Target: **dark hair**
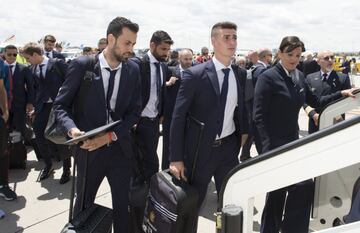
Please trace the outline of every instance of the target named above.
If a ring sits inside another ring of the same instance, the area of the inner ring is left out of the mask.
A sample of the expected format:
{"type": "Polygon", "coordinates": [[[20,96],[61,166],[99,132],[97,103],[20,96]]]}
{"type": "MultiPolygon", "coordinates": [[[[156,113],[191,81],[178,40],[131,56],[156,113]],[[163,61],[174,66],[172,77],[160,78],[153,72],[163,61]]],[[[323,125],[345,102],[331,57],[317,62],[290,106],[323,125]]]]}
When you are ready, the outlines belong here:
{"type": "Polygon", "coordinates": [[[92,48],[87,46],[83,48],[83,53],[88,52],[92,52],[92,48]]]}
{"type": "Polygon", "coordinates": [[[279,47],[279,50],[284,53],[286,53],[290,52],[299,47],[303,50],[301,51],[304,52],[305,51],[305,47],[303,42],[296,36],[287,36],[283,38],[279,47]]]}
{"type": "Polygon", "coordinates": [[[225,22],[219,22],[214,25],[213,26],[211,30],[211,37],[215,36],[217,34],[217,30],[220,29],[232,29],[237,30],[237,25],[234,23],[227,21],[223,21],[225,22]]]}
{"type": "Polygon", "coordinates": [[[39,56],[40,54],[41,56],[43,51],[41,46],[36,43],[32,42],[31,42],[27,44],[23,47],[23,53],[24,53],[31,56],[35,53],[39,54],[39,56]]]}
{"type": "Polygon", "coordinates": [[[46,35],[44,38],[45,43],[47,41],[51,41],[56,42],[56,38],[52,35],[46,35]]]}
{"type": "Polygon", "coordinates": [[[103,44],[107,44],[107,39],[105,38],[101,38],[100,40],[99,38],[98,45],[103,44]]]}
{"type": "Polygon", "coordinates": [[[177,59],[179,56],[179,52],[175,50],[173,50],[172,52],[171,50],[170,59],[177,59]]]}
{"type": "Polygon", "coordinates": [[[7,51],[5,50],[12,49],[16,49],[17,51],[17,47],[14,45],[7,45],[4,49],[5,53],[7,51]]]}
{"type": "Polygon", "coordinates": [[[108,26],[107,31],[107,37],[110,33],[111,34],[116,38],[118,38],[122,33],[123,28],[127,28],[133,32],[136,33],[138,32],[139,28],[138,24],[134,23],[127,19],[123,17],[117,17],[111,21],[108,26]]]}
{"type": "Polygon", "coordinates": [[[201,54],[205,54],[207,52],[208,54],[209,51],[207,47],[202,47],[201,50],[201,54]]]}
{"type": "Polygon", "coordinates": [[[57,48],[62,48],[62,44],[60,43],[56,43],[55,46],[57,48]]]}
{"type": "Polygon", "coordinates": [[[152,36],[150,42],[154,42],[156,45],[160,45],[163,42],[168,44],[171,45],[174,43],[173,41],[167,32],[160,30],[156,31],[155,31],[152,36]]]}

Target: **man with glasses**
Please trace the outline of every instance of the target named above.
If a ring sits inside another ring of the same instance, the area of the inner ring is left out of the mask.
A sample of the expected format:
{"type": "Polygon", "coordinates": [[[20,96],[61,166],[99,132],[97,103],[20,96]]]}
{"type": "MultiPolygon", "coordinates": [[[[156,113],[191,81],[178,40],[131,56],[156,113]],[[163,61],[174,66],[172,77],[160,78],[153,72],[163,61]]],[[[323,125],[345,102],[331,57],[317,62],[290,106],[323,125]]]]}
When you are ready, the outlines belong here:
{"type": "Polygon", "coordinates": [[[17,47],[13,45],[6,45],[4,52],[5,58],[5,62],[9,67],[9,81],[10,85],[9,102],[9,126],[11,130],[15,130],[24,133],[25,125],[25,116],[33,111],[34,89],[34,84],[32,76],[31,71],[27,66],[20,64],[16,62],[16,58],[18,53],[17,47]]]}
{"type": "Polygon", "coordinates": [[[5,78],[8,74],[8,67],[0,57],[0,196],[4,198],[5,200],[9,201],[13,200],[17,198],[17,196],[15,192],[9,188],[8,183],[9,158],[9,157],[5,155],[5,147],[7,138],[6,127],[6,123],[8,120],[9,112],[8,114],[7,98],[7,94],[4,83],[5,78]]]}
{"type": "MultiPolygon", "coordinates": [[[[353,97],[352,91],[356,90],[351,88],[349,76],[346,74],[341,73],[333,70],[334,58],[334,54],[330,51],[323,51],[318,54],[318,59],[317,61],[321,69],[317,72],[310,74],[306,76],[306,81],[308,85],[310,91],[318,98],[329,98],[333,100],[333,101],[340,98],[344,96],[348,96],[353,97]]],[[[322,106],[315,108],[305,105],[305,110],[309,117],[309,121],[308,128],[309,134],[313,133],[319,130],[318,125],[319,114],[322,112],[325,106],[322,106]]]]}
{"type": "Polygon", "coordinates": [[[58,52],[55,50],[54,49],[56,41],[55,37],[52,35],[46,35],[44,38],[44,55],[48,57],[49,58],[53,58],[51,59],[57,58],[62,60],[65,61],[65,57],[59,52],[58,52]]]}

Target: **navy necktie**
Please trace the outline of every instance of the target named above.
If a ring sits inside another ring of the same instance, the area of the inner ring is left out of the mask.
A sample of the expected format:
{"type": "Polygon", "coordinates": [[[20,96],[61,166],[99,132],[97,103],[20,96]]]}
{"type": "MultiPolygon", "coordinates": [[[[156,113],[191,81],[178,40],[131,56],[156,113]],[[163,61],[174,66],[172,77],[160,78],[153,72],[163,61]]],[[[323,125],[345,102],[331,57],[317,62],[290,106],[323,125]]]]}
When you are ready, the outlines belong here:
{"type": "Polygon", "coordinates": [[[159,115],[161,112],[162,101],[161,88],[161,75],[160,66],[160,62],[155,62],[156,70],[156,82],[157,98],[157,107],[156,105],[159,115]]]}
{"type": "Polygon", "coordinates": [[[48,58],[51,58],[49,56],[50,52],[47,52],[45,53],[48,58]]]}
{"type": "Polygon", "coordinates": [[[11,77],[13,76],[13,69],[14,65],[9,65],[9,66],[11,77]]]}
{"type": "Polygon", "coordinates": [[[115,79],[116,74],[118,70],[110,70],[110,68],[106,68],[106,70],[110,72],[110,75],[109,80],[107,93],[106,98],[106,103],[109,114],[111,115],[112,111],[110,103],[113,92],[115,79]]]}
{"type": "Polygon", "coordinates": [[[43,72],[43,68],[45,64],[40,64],[39,67],[39,72],[40,70],[39,76],[41,80],[45,79],[43,72]]]}
{"type": "Polygon", "coordinates": [[[224,78],[221,90],[220,98],[220,102],[219,111],[220,109],[219,115],[220,113],[219,120],[219,127],[217,133],[217,134],[220,138],[222,131],[224,119],[225,109],[227,97],[228,89],[228,80],[229,76],[230,68],[225,68],[221,70],[224,74],[224,78]]]}
{"type": "Polygon", "coordinates": [[[327,78],[328,74],[327,73],[323,73],[322,77],[323,75],[323,81],[327,81],[327,78]]]}

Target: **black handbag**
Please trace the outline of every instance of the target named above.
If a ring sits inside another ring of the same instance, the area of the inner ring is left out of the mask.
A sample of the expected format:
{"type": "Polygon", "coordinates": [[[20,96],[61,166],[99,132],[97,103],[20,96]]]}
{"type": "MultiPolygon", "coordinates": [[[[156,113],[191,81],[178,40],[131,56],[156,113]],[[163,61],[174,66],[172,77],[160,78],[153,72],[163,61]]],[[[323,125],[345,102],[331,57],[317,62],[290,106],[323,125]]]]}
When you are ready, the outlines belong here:
{"type": "MultiPolygon", "coordinates": [[[[44,134],[45,138],[56,144],[65,144],[69,139],[66,131],[56,120],[55,114],[54,113],[54,109],[52,108],[50,112],[46,128],[44,132],[44,134]]],[[[89,89],[90,89],[94,75],[95,75],[93,71],[89,70],[87,70],[83,78],[78,94],[75,99],[77,100],[74,105],[73,110],[78,109],[83,110],[84,103],[89,89]]],[[[96,62],[96,58],[91,58],[90,62],[91,64],[96,62]]]]}
{"type": "Polygon", "coordinates": [[[84,204],[86,187],[86,183],[88,160],[88,155],[86,152],[86,161],[84,174],[83,181],[81,203],[81,207],[82,211],[73,218],[73,205],[75,186],[75,175],[76,165],[74,161],[73,173],[73,177],[71,191],[70,201],[69,218],[69,223],[66,224],[61,231],[61,233],[111,233],[113,220],[112,213],[112,209],[94,203],[88,207],[84,209],[84,204]]]}

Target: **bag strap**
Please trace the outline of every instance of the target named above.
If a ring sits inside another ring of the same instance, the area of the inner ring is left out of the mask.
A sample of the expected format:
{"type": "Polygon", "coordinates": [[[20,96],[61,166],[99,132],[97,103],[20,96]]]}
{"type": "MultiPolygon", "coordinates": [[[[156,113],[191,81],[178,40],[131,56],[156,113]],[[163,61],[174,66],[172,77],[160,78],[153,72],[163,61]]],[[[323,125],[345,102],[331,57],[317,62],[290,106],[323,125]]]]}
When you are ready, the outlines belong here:
{"type": "MultiPolygon", "coordinates": [[[[86,96],[91,85],[92,79],[92,75],[94,68],[95,64],[97,63],[98,59],[97,57],[89,57],[89,60],[86,67],[86,71],[80,86],[78,97],[78,105],[83,111],[84,101],[86,96]]],[[[77,160],[74,155],[73,175],[73,179],[72,182],[70,199],[69,218],[69,222],[72,220],[73,216],[74,197],[75,195],[75,186],[76,164],[76,160],[77,160]]],[[[86,158],[84,170],[84,171],[83,184],[81,188],[82,190],[81,204],[80,205],[82,211],[84,208],[85,200],[85,196],[86,182],[87,176],[88,156],[88,152],[87,150],[85,156],[86,158]]]]}
{"type": "Polygon", "coordinates": [[[192,120],[199,128],[199,130],[197,142],[195,152],[194,159],[192,163],[192,166],[190,176],[188,181],[190,185],[192,183],[196,167],[198,157],[199,153],[199,150],[203,134],[203,132],[205,124],[194,117],[190,115],[189,115],[187,120],[189,125],[192,120]]]}

